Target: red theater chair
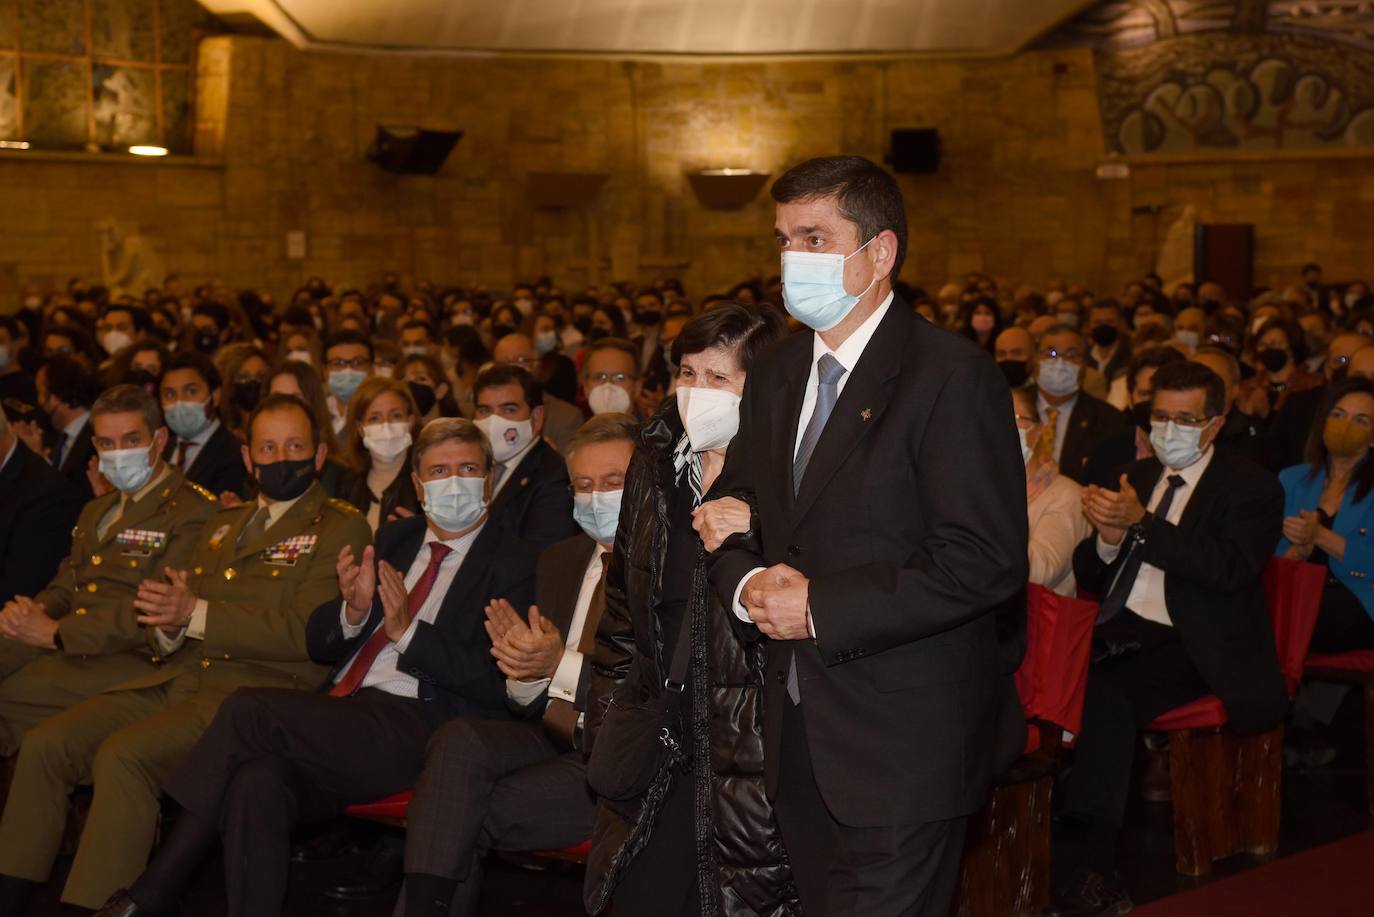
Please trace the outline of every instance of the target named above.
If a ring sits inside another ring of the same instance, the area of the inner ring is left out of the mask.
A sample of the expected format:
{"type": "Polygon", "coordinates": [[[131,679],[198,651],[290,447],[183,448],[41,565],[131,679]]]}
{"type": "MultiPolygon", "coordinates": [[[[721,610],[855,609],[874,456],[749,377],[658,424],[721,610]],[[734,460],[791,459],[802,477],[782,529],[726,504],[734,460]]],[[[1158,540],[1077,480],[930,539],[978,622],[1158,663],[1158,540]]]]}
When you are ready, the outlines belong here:
{"type": "Polygon", "coordinates": [[[1027,721],[1027,738],[1022,758],[996,780],[988,805],[970,820],[955,911],[958,917],[1000,917],[1039,914],[1049,901],[1051,792],[1064,731],[1074,732],[1080,727],[1093,628],[1098,612],[1097,603],[1061,596],[1034,584],[1027,590],[1027,654],[1016,674],[1016,686],[1027,721]]]}
{"type": "Polygon", "coordinates": [[[1307,658],[1306,675],[1313,678],[1350,683],[1362,687],[1364,698],[1367,771],[1366,775],[1369,812],[1374,815],[1374,649],[1339,653],[1315,654],[1307,658]]]}
{"type": "MultiPolygon", "coordinates": [[[[1282,725],[1262,734],[1241,737],[1226,729],[1227,715],[1218,697],[1210,695],[1169,711],[1154,720],[1147,728],[1168,733],[1177,871],[1193,877],[1210,872],[1213,861],[1243,852],[1266,856],[1278,847],[1283,736],[1282,725]]],[[[1326,570],[1321,566],[1272,557],[1264,570],[1265,593],[1274,629],[1279,661],[1291,697],[1303,674],[1305,656],[1318,613],[1326,570]]]]}
{"type": "MultiPolygon", "coordinates": [[[[406,825],[407,808],[413,796],[412,791],[404,791],[374,802],[350,806],[344,810],[347,815],[391,826],[402,827],[406,825]]],[[[562,850],[529,852],[534,856],[585,865],[591,845],[589,840],[577,846],[562,850]]]]}

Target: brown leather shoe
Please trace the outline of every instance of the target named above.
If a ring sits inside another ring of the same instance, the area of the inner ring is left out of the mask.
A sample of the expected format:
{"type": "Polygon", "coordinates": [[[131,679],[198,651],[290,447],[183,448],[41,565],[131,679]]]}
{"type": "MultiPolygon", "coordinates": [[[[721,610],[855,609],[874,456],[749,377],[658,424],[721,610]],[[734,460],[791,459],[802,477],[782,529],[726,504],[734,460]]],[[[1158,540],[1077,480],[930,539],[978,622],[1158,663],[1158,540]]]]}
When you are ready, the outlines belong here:
{"type": "Polygon", "coordinates": [[[1148,760],[1142,781],[1142,796],[1145,801],[1155,803],[1167,803],[1171,801],[1171,774],[1168,747],[1159,749],[1147,748],[1148,760]]]}

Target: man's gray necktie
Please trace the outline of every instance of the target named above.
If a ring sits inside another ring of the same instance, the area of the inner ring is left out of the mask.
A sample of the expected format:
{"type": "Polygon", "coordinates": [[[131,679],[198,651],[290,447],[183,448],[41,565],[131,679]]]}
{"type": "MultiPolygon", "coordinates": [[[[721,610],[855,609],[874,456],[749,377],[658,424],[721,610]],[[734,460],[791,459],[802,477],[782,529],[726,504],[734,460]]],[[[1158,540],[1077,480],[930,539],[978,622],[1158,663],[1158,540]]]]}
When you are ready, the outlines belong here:
{"type": "MultiPolygon", "coordinates": [[[[814,409],[794,459],[794,494],[798,492],[807,467],[821,435],[838,399],[838,383],[847,370],[832,354],[826,353],[819,359],[817,366],[817,395],[814,409]]],[[[787,694],[794,705],[800,705],[799,683],[794,650],[789,662],[786,686],[787,694]]]]}
{"type": "Polygon", "coordinates": [[[794,494],[798,493],[807,467],[825,426],[838,398],[838,383],[847,370],[831,353],[823,354],[817,364],[817,393],[814,409],[799,445],[794,460],[794,494]]]}

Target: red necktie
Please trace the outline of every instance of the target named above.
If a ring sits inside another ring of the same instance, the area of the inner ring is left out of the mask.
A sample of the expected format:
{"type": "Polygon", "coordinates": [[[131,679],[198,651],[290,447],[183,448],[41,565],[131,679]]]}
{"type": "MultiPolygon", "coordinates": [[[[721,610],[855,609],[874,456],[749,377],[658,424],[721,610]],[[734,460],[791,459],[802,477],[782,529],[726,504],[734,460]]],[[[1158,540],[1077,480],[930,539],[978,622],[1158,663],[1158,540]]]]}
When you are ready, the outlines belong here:
{"type": "Polygon", "coordinates": [[[181,440],[178,444],[177,461],[177,467],[184,471],[186,468],[186,457],[191,443],[185,440],[181,440]]]}
{"type": "MultiPolygon", "coordinates": [[[[382,650],[390,642],[383,620],[372,634],[354,659],[344,675],[328,692],[332,696],[350,696],[359,690],[369,670],[382,650]]],[[[426,600],[437,578],[442,560],[452,551],[448,545],[436,541],[430,543],[430,555],[427,567],[408,595],[408,610],[413,619],[426,600]]]]}

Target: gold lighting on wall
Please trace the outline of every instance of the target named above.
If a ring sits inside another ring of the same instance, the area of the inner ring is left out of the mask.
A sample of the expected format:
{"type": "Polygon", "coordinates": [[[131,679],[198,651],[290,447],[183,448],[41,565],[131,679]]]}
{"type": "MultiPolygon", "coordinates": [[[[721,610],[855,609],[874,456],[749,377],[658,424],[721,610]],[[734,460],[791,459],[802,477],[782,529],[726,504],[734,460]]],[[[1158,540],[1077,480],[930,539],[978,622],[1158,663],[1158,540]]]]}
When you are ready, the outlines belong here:
{"type": "Polygon", "coordinates": [[[753,201],[772,175],[767,172],[757,172],[746,168],[726,167],[701,170],[687,173],[687,178],[698,200],[707,208],[721,210],[732,210],[741,209],[753,201]]]}

